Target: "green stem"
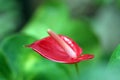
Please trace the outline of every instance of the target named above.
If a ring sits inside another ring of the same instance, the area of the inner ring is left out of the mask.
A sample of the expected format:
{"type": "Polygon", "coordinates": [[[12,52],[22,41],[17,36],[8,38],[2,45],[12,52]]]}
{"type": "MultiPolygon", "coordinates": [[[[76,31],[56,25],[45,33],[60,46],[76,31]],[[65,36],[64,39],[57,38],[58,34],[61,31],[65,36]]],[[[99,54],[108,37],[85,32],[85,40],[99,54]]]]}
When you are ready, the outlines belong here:
{"type": "Polygon", "coordinates": [[[76,62],[75,67],[77,75],[78,77],[79,75],[79,68],[77,63],[76,62]]]}

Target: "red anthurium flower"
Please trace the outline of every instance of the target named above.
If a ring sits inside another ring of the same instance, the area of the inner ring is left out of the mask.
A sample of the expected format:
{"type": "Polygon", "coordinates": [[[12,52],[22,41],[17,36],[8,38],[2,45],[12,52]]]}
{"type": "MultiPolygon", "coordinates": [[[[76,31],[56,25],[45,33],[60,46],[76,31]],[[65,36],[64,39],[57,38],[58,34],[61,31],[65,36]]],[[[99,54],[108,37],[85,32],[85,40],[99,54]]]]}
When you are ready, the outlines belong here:
{"type": "Polygon", "coordinates": [[[51,35],[47,37],[37,41],[27,47],[33,48],[32,49],[34,50],[44,57],[48,59],[56,62],[65,63],[75,63],[85,60],[91,59],[95,56],[88,54],[82,54],[82,49],[71,39],[67,37],[62,35],[58,35],[52,31],[50,30],[48,30],[48,34],[51,35]]]}

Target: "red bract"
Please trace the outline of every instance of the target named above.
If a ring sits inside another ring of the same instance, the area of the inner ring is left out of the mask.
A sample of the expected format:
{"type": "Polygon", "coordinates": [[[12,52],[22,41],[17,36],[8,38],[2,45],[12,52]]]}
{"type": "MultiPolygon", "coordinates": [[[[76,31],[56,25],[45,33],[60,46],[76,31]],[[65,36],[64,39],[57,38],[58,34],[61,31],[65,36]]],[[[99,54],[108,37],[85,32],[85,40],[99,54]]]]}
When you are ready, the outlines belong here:
{"type": "Polygon", "coordinates": [[[81,61],[90,59],[94,57],[93,55],[87,54],[82,54],[82,49],[71,39],[67,37],[62,35],[58,35],[52,31],[50,30],[48,30],[48,34],[51,35],[47,37],[37,41],[27,47],[33,48],[32,49],[34,50],[44,57],[48,59],[56,62],[67,63],[76,63],[81,61]]]}

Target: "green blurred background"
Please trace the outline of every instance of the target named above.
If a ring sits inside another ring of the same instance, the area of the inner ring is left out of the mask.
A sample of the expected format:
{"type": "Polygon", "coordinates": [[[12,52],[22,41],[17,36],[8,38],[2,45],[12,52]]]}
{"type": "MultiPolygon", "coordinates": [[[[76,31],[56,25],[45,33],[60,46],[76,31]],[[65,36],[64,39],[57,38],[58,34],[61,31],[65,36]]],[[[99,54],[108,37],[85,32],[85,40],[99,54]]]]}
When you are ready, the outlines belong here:
{"type": "Polygon", "coordinates": [[[0,0],[0,80],[120,80],[120,44],[119,46],[120,40],[120,0],[0,0]],[[63,64],[50,61],[42,57],[31,49],[24,46],[49,35],[45,32],[48,28],[54,31],[59,34],[62,34],[68,36],[78,43],[79,46],[83,48],[83,53],[90,53],[95,55],[95,58],[91,60],[85,61],[78,63],[79,69],[79,74],[76,72],[74,64],[63,64]]]}

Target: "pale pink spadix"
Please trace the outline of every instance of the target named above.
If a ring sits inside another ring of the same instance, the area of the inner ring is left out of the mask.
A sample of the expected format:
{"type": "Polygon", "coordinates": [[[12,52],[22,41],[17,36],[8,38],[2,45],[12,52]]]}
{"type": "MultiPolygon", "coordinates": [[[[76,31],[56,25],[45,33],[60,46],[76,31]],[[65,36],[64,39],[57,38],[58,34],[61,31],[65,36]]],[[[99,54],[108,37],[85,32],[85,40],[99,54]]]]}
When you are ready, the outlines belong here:
{"type": "Polygon", "coordinates": [[[83,54],[82,56],[82,49],[71,39],[67,37],[62,35],[58,35],[54,32],[49,29],[47,30],[49,31],[47,31],[50,36],[44,38],[33,43],[28,46],[29,47],[36,51],[37,52],[44,57],[48,59],[56,62],[65,63],[75,63],[85,60],[92,59],[94,56],[90,54],[83,54]]]}
{"type": "Polygon", "coordinates": [[[55,33],[49,29],[48,28],[48,33],[52,38],[53,36],[54,41],[55,39],[57,43],[58,41],[59,44],[65,51],[71,58],[77,58],[77,55],[76,54],[72,49],[67,43],[64,43],[66,42],[62,39],[55,33]]]}

